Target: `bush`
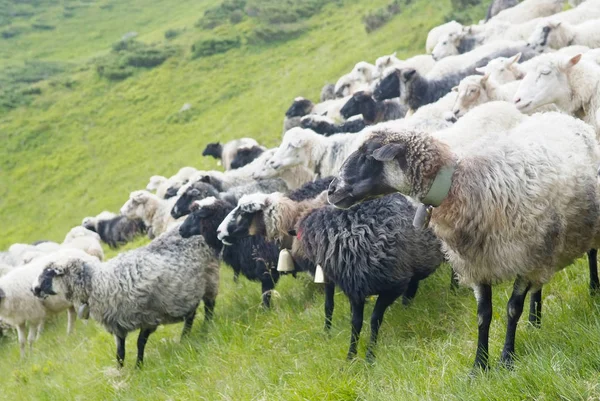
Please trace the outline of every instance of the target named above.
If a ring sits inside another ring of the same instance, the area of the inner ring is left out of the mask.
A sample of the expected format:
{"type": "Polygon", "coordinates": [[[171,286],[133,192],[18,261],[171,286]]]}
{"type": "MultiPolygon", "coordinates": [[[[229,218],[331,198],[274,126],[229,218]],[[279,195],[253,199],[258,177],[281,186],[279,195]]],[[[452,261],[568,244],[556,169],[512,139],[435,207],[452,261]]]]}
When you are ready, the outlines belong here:
{"type": "Polygon", "coordinates": [[[134,68],[120,64],[117,62],[114,63],[98,65],[97,68],[97,72],[99,76],[109,79],[109,80],[118,81],[125,79],[134,74],[134,68]]]}
{"type": "Polygon", "coordinates": [[[249,42],[253,44],[286,41],[299,36],[303,33],[307,31],[307,26],[302,23],[292,23],[290,24],[261,25],[255,28],[252,34],[249,38],[249,42]]]}
{"type": "Polygon", "coordinates": [[[400,0],[394,0],[384,8],[381,8],[368,13],[367,15],[363,16],[362,21],[365,26],[366,33],[369,33],[381,27],[391,20],[393,17],[401,12],[400,4],[400,0]]]}
{"type": "Polygon", "coordinates": [[[484,16],[486,15],[487,8],[487,4],[482,2],[481,0],[452,0],[453,10],[448,14],[445,17],[446,22],[453,20],[465,25],[475,23],[484,16]]]}
{"type": "Polygon", "coordinates": [[[3,39],[9,39],[17,36],[23,33],[24,32],[24,28],[23,27],[15,26],[11,26],[5,29],[0,33],[3,39]]]}
{"type": "Polygon", "coordinates": [[[54,30],[55,28],[55,26],[41,21],[37,21],[32,24],[32,28],[40,30],[54,30]]]}
{"type": "Polygon", "coordinates": [[[197,21],[196,26],[208,30],[212,29],[229,21],[233,23],[240,22],[243,18],[244,13],[243,11],[246,4],[246,0],[225,0],[218,6],[207,9],[204,13],[203,17],[197,21]]]}
{"type": "Polygon", "coordinates": [[[217,54],[226,52],[231,49],[238,48],[241,46],[241,39],[238,37],[234,38],[217,38],[201,40],[197,42],[192,45],[192,58],[205,57],[217,54]]]}
{"type": "Polygon", "coordinates": [[[248,4],[246,10],[249,15],[254,15],[264,24],[287,24],[297,22],[301,20],[309,18],[319,12],[321,7],[332,0],[248,0],[248,4]]]}
{"type": "Polygon", "coordinates": [[[178,36],[181,32],[182,31],[174,29],[170,29],[166,31],[165,31],[164,35],[165,39],[169,40],[174,38],[178,36]]]}
{"type": "Polygon", "coordinates": [[[240,23],[243,19],[244,17],[244,12],[241,10],[234,10],[234,11],[230,13],[229,18],[230,23],[232,24],[236,24],[240,23]]]}

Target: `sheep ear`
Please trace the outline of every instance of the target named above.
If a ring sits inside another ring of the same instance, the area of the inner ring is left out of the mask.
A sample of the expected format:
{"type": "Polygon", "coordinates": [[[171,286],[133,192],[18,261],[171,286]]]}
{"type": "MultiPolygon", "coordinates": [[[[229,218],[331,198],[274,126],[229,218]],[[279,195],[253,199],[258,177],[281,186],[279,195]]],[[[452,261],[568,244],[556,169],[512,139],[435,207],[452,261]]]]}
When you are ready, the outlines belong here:
{"type": "Polygon", "coordinates": [[[295,138],[294,138],[290,141],[290,145],[295,148],[299,148],[303,146],[304,142],[304,139],[299,137],[295,138]]]}
{"type": "Polygon", "coordinates": [[[486,71],[485,67],[477,67],[475,68],[476,72],[483,74],[487,73],[486,72],[486,71]]]}
{"type": "Polygon", "coordinates": [[[562,65],[563,69],[568,69],[579,63],[582,57],[582,54],[579,54],[571,58],[562,65]]]}
{"type": "Polygon", "coordinates": [[[407,82],[415,75],[416,71],[416,70],[412,68],[408,68],[410,69],[407,69],[402,72],[402,76],[404,81],[407,82]]]}
{"type": "Polygon", "coordinates": [[[518,63],[522,56],[522,53],[520,52],[518,53],[510,59],[509,65],[511,65],[517,63],[518,63]]]}
{"type": "Polygon", "coordinates": [[[202,176],[199,180],[199,182],[203,182],[209,184],[211,184],[211,177],[207,175],[206,176],[202,176]]]}
{"type": "Polygon", "coordinates": [[[390,161],[394,159],[400,155],[404,154],[406,150],[406,146],[404,144],[394,143],[390,143],[381,147],[373,152],[373,159],[384,162],[390,161]]]}
{"type": "Polygon", "coordinates": [[[485,85],[488,80],[490,76],[489,72],[488,74],[487,72],[482,78],[480,82],[482,86],[486,86],[485,85]]]}
{"type": "Polygon", "coordinates": [[[391,56],[392,57],[396,57],[397,53],[397,51],[396,51],[392,53],[391,56]]]}

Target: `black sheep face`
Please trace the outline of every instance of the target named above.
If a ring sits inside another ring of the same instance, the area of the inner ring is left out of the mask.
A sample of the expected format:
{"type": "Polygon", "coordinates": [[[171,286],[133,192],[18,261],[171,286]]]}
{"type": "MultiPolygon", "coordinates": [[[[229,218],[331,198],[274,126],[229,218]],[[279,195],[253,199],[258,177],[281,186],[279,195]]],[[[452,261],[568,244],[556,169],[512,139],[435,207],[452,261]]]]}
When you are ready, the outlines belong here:
{"type": "Polygon", "coordinates": [[[218,228],[218,238],[226,244],[230,243],[235,239],[256,235],[266,235],[263,219],[263,211],[266,206],[266,196],[263,194],[257,194],[244,197],[240,200],[239,205],[229,213],[218,228]]]}
{"type": "Polygon", "coordinates": [[[381,140],[375,138],[366,142],[356,151],[347,158],[340,169],[339,175],[331,183],[328,190],[328,200],[330,204],[340,208],[348,208],[358,203],[371,198],[396,192],[395,188],[387,182],[386,163],[402,153],[402,149],[394,147],[395,155],[391,157],[392,152],[387,145],[383,145],[381,140]]]}
{"type": "Polygon", "coordinates": [[[351,98],[345,104],[340,111],[340,114],[346,119],[356,115],[363,114],[365,109],[372,103],[374,103],[370,93],[364,91],[360,91],[353,94],[351,98]]]}
{"type": "Polygon", "coordinates": [[[202,156],[211,156],[217,159],[221,159],[222,151],[222,145],[218,142],[216,143],[209,143],[204,150],[202,154],[202,156]]]}
{"type": "Polygon", "coordinates": [[[302,97],[297,97],[294,101],[285,114],[287,118],[297,117],[301,117],[310,113],[314,105],[311,101],[307,99],[302,97]]]}
{"type": "Polygon", "coordinates": [[[399,71],[395,70],[384,78],[377,84],[373,94],[373,96],[376,101],[382,101],[382,100],[395,98],[400,96],[400,88],[399,71]]]}
{"type": "Polygon", "coordinates": [[[187,188],[177,201],[171,211],[171,216],[176,219],[186,215],[190,213],[193,202],[211,197],[218,197],[218,192],[212,185],[201,182],[195,182],[187,188]]]}
{"type": "Polygon", "coordinates": [[[248,148],[242,148],[238,150],[234,158],[231,163],[231,169],[235,169],[240,168],[252,162],[253,161],[264,152],[263,148],[256,146],[248,148]]]}
{"type": "Polygon", "coordinates": [[[233,207],[227,203],[214,197],[210,197],[199,201],[194,201],[190,208],[191,210],[190,214],[182,224],[179,229],[180,235],[185,238],[188,238],[195,235],[202,235],[209,246],[217,252],[222,249],[223,244],[218,237],[218,226],[232,209],[233,207]]]}

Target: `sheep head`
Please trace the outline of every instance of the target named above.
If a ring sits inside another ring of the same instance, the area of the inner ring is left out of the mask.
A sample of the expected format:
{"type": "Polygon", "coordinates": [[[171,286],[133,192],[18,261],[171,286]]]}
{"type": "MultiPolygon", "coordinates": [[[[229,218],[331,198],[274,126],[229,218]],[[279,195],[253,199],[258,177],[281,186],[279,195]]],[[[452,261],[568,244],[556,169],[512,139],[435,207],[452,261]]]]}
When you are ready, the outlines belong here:
{"type": "Polygon", "coordinates": [[[391,99],[400,96],[400,82],[399,75],[400,69],[396,68],[391,68],[386,71],[385,77],[380,80],[377,84],[373,93],[373,98],[377,101],[381,101],[387,99],[391,99]]]}
{"type": "Polygon", "coordinates": [[[291,168],[291,167],[299,165],[307,165],[309,157],[311,140],[314,136],[319,135],[312,131],[298,127],[296,127],[287,131],[284,136],[281,144],[268,162],[268,165],[275,170],[291,168]]]}
{"type": "Polygon", "coordinates": [[[487,102],[489,98],[488,98],[486,90],[486,85],[489,78],[489,74],[482,76],[469,76],[463,79],[458,86],[455,88],[458,95],[452,110],[453,115],[457,118],[461,117],[474,107],[480,104],[487,102]]]}
{"type": "Polygon", "coordinates": [[[288,118],[297,117],[301,117],[305,115],[310,113],[310,112],[314,106],[313,102],[308,99],[302,97],[298,97],[294,99],[292,104],[288,109],[284,115],[288,118]]]}
{"type": "Polygon", "coordinates": [[[120,210],[120,213],[130,219],[141,218],[143,219],[146,216],[144,212],[146,203],[149,201],[152,195],[149,192],[142,190],[138,191],[135,191],[131,193],[128,201],[124,204],[120,210]]]}
{"type": "Polygon", "coordinates": [[[375,102],[372,97],[372,93],[365,91],[360,91],[353,94],[351,98],[345,104],[340,111],[340,114],[346,119],[350,118],[350,117],[362,114],[365,119],[373,120],[370,117],[375,114],[375,102]]]}
{"type": "Polygon", "coordinates": [[[211,156],[216,159],[221,159],[222,151],[222,145],[218,142],[214,143],[209,143],[205,148],[203,151],[202,156],[211,156]]]}
{"type": "Polygon", "coordinates": [[[499,83],[506,83],[522,79],[524,74],[518,63],[521,57],[522,53],[519,53],[514,56],[509,58],[503,57],[499,57],[491,61],[484,67],[477,67],[476,71],[482,74],[489,74],[493,80],[499,83]]]}
{"type": "Polygon", "coordinates": [[[453,32],[441,36],[438,42],[434,48],[432,52],[432,56],[435,61],[438,61],[446,57],[459,54],[458,48],[462,39],[466,35],[462,32],[453,32]]]}
{"type": "Polygon", "coordinates": [[[167,181],[167,178],[163,176],[155,175],[151,176],[149,182],[146,187],[146,190],[151,191],[156,191],[159,187],[162,184],[167,181]]]}
{"type": "Polygon", "coordinates": [[[553,59],[547,59],[546,61],[539,63],[535,70],[528,72],[522,81],[515,95],[514,100],[515,105],[521,112],[528,113],[542,106],[554,103],[563,109],[568,110],[571,100],[571,90],[568,78],[569,70],[579,63],[583,55],[579,54],[570,58],[564,58],[559,60],[553,59]]]}
{"type": "Polygon", "coordinates": [[[238,203],[238,206],[229,212],[217,229],[218,237],[225,245],[229,244],[236,238],[240,238],[255,235],[266,235],[266,230],[262,214],[266,208],[270,206],[273,199],[282,195],[277,193],[272,194],[255,194],[243,196],[238,203]]]}

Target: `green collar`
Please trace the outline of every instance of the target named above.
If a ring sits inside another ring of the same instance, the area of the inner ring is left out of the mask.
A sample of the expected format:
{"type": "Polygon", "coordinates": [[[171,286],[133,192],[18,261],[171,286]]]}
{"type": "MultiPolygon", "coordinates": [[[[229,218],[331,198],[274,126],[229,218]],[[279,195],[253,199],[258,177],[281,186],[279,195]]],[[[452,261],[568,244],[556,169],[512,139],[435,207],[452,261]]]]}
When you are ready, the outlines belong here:
{"type": "Polygon", "coordinates": [[[456,168],[456,163],[451,165],[442,167],[438,172],[429,190],[421,202],[426,205],[430,205],[435,207],[439,206],[448,195],[452,182],[452,176],[456,168]]]}

